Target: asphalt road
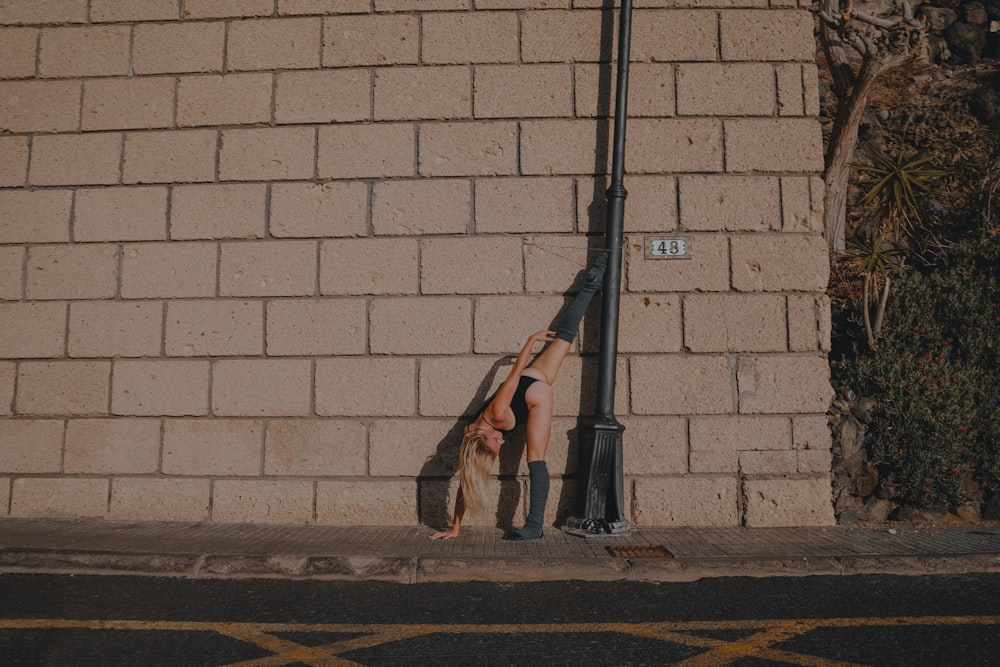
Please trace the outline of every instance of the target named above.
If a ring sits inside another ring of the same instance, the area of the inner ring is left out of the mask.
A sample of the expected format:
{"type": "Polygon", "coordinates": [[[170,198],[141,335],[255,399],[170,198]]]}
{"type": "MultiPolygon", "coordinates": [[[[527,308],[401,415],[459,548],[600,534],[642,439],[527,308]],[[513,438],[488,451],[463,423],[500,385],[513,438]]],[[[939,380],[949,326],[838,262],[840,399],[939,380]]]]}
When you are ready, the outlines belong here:
{"type": "Polygon", "coordinates": [[[690,583],[564,582],[521,584],[400,584],[264,579],[200,580],[140,577],[15,574],[0,576],[0,665],[432,665],[737,665],[743,667],[782,665],[1000,666],[1000,574],[947,575],[927,577],[858,576],[789,578],[714,578],[690,583]]]}

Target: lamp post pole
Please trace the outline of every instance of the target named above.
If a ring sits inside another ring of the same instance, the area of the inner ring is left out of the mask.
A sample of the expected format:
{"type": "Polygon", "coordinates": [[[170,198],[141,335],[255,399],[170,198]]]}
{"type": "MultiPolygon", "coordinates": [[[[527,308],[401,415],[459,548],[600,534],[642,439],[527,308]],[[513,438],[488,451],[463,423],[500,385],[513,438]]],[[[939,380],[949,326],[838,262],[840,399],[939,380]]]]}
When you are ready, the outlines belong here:
{"type": "Polygon", "coordinates": [[[622,448],[623,425],[616,420],[614,412],[623,238],[624,203],[628,193],[623,186],[632,6],[632,0],[621,0],[619,19],[617,68],[611,179],[607,194],[606,250],[608,261],[603,284],[596,414],[584,424],[580,448],[580,459],[584,485],[578,498],[577,514],[567,521],[572,533],[586,536],[619,533],[628,530],[630,524],[624,519],[622,448]]]}

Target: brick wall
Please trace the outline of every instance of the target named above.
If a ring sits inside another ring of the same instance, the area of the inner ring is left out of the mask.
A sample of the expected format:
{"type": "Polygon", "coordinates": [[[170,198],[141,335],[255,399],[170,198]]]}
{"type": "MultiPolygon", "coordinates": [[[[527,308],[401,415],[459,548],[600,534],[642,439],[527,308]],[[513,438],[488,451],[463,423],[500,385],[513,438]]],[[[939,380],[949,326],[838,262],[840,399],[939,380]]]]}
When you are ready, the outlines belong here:
{"type": "MultiPolygon", "coordinates": [[[[604,0],[3,0],[0,14],[0,515],[349,524],[441,524],[454,491],[457,422],[507,371],[498,361],[557,314],[592,250],[602,243],[616,18],[604,0]]],[[[637,525],[793,525],[831,523],[829,431],[827,256],[820,230],[822,152],[811,14],[794,0],[638,0],[634,14],[627,159],[626,249],[616,412],[624,425],[627,517],[637,525]],[[690,260],[645,260],[644,235],[683,234],[692,244],[690,260]]],[[[596,307],[556,386],[550,521],[565,519],[575,498],[577,418],[594,410],[596,307]]],[[[501,521],[521,522],[526,483],[518,446],[505,447],[495,497],[501,521]]]]}

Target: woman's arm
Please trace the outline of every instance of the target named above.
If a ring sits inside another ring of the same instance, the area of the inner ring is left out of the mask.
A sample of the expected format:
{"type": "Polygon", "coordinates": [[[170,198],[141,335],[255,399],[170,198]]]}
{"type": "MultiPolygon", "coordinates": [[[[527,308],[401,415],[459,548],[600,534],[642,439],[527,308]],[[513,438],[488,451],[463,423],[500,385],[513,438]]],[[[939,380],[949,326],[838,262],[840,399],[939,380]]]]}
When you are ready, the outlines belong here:
{"type": "Polygon", "coordinates": [[[464,513],[464,496],[460,485],[456,497],[455,512],[452,527],[448,530],[444,531],[440,531],[432,535],[430,539],[452,539],[458,535],[464,513]]]}
{"type": "Polygon", "coordinates": [[[510,404],[518,385],[522,371],[527,367],[530,361],[534,345],[537,341],[548,342],[553,340],[556,332],[549,330],[542,330],[531,335],[522,348],[508,376],[501,385],[487,409],[490,421],[494,423],[501,420],[509,409],[510,404]]]}

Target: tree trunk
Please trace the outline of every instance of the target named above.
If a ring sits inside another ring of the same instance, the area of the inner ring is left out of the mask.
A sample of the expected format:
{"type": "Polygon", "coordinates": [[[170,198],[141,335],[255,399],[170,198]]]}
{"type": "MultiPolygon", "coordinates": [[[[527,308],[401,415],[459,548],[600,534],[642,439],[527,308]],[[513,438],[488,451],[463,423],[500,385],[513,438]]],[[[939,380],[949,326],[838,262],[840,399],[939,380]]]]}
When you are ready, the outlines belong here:
{"type": "MultiPolygon", "coordinates": [[[[822,22],[819,33],[823,50],[832,79],[832,89],[838,99],[846,99],[854,79],[854,74],[848,63],[845,46],[839,34],[828,25],[822,22]]],[[[822,11],[829,17],[842,15],[841,0],[822,0],[822,11]]]]}
{"type": "Polygon", "coordinates": [[[841,98],[830,139],[826,156],[824,229],[831,252],[844,250],[846,246],[845,238],[847,197],[850,177],[850,164],[857,146],[859,127],[866,105],[868,93],[882,67],[872,57],[865,57],[857,78],[848,95],[841,98]]]}

